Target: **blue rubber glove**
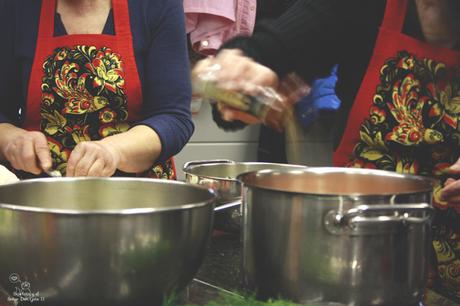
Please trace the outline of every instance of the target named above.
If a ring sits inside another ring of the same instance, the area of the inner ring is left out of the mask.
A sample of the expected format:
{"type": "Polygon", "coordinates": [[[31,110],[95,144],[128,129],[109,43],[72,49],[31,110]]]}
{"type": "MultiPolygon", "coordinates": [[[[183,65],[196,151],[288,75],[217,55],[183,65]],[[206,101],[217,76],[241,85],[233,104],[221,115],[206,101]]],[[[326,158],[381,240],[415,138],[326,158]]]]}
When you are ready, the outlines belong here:
{"type": "Polygon", "coordinates": [[[295,106],[295,113],[296,113],[301,125],[305,128],[312,124],[315,121],[322,115],[326,113],[329,114],[338,110],[341,104],[340,100],[336,94],[335,88],[337,81],[337,72],[338,66],[336,64],[327,78],[316,79],[312,84],[310,94],[301,99],[295,106]]]}

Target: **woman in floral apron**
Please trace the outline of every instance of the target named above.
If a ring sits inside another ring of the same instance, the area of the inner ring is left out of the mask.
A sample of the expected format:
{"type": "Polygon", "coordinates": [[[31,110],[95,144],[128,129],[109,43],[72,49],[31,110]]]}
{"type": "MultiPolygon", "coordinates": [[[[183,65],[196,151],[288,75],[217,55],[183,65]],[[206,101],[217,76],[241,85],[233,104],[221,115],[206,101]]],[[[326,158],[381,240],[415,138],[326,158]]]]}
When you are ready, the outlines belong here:
{"type": "Polygon", "coordinates": [[[10,163],[12,168],[35,174],[53,168],[68,176],[143,175],[170,179],[175,177],[174,165],[171,157],[185,145],[193,131],[189,108],[190,92],[182,2],[178,0],[77,0],[7,0],[0,12],[0,19],[7,35],[0,52],[2,63],[0,70],[0,158],[10,163]]]}
{"type": "MultiPolygon", "coordinates": [[[[236,51],[221,52],[217,57],[202,64],[194,73],[198,74],[209,65],[219,64],[224,72],[220,81],[232,81],[234,87],[248,82],[268,86],[276,86],[279,77],[290,71],[295,71],[308,79],[322,74],[334,64],[339,62],[339,81],[336,91],[344,104],[337,115],[337,144],[333,155],[334,165],[339,166],[374,168],[423,175],[435,178],[436,182],[433,202],[436,212],[433,222],[433,268],[429,286],[435,290],[428,293],[427,305],[444,305],[444,296],[460,304],[460,181],[454,177],[460,170],[460,2],[451,0],[412,0],[363,1],[304,0],[297,2],[283,20],[275,22],[267,21],[259,26],[252,38],[240,38],[229,44],[243,51],[248,57],[236,51]]],[[[234,119],[245,120],[248,115],[240,116],[238,111],[226,109],[223,115],[226,120],[234,119]]]]}
{"type": "MultiPolygon", "coordinates": [[[[460,208],[455,201],[450,200],[449,191],[443,193],[443,187],[450,175],[455,174],[455,170],[450,167],[460,161],[460,52],[422,42],[402,33],[408,1],[388,1],[383,21],[369,66],[348,118],[346,128],[340,144],[334,153],[334,164],[338,166],[373,168],[427,176],[435,178],[433,205],[437,210],[432,224],[432,234],[435,262],[429,284],[442,294],[460,302],[460,208]]],[[[429,294],[427,304],[438,305],[439,301],[429,294]]]]}

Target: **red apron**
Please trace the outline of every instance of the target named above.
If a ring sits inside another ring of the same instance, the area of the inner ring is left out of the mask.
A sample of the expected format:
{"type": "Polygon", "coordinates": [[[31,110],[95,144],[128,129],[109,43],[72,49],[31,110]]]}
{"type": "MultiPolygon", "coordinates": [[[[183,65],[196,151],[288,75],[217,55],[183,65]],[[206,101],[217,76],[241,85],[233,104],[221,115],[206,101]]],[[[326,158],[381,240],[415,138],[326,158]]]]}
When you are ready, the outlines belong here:
{"type": "MultiPolygon", "coordinates": [[[[54,21],[57,0],[43,0],[35,55],[30,77],[25,119],[23,129],[41,131],[47,136],[53,160],[53,166],[64,173],[72,149],[81,141],[98,140],[105,137],[127,131],[131,124],[141,119],[142,90],[135,59],[127,0],[112,0],[115,31],[115,35],[76,34],[54,37],[54,21]]],[[[176,178],[172,159],[164,163],[156,165],[149,171],[142,174],[144,176],[166,178],[176,178]]]]}
{"type": "Polygon", "coordinates": [[[333,157],[335,166],[343,166],[373,168],[430,176],[438,178],[433,204],[437,209],[433,224],[433,245],[436,255],[436,266],[432,285],[449,296],[460,299],[460,210],[448,206],[438,198],[445,179],[443,171],[458,160],[460,153],[460,127],[458,123],[460,118],[460,52],[433,46],[403,34],[402,30],[409,0],[388,0],[384,17],[369,66],[353,105],[342,140],[333,157]]]}

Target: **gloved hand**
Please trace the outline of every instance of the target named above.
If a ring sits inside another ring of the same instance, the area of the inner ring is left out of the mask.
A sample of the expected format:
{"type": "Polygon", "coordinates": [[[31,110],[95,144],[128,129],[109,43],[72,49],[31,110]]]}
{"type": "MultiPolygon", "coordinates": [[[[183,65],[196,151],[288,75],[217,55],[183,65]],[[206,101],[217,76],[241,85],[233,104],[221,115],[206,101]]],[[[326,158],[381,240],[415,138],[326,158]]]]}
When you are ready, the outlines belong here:
{"type": "Polygon", "coordinates": [[[295,111],[302,127],[306,128],[320,117],[322,114],[334,112],[338,110],[341,104],[340,100],[336,94],[335,88],[337,81],[337,70],[338,66],[337,65],[333,67],[330,75],[326,78],[316,79],[312,84],[310,94],[301,99],[295,106],[295,111]]]}

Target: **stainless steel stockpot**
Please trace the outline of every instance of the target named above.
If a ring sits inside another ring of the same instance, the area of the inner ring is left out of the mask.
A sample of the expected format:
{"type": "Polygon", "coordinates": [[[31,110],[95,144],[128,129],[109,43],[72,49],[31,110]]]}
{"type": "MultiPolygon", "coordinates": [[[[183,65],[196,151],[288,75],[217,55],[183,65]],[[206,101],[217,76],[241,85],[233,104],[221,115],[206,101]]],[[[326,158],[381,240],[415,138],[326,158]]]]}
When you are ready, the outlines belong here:
{"type": "Polygon", "coordinates": [[[298,302],[335,302],[347,305],[413,305],[420,301],[426,281],[429,248],[432,187],[430,179],[376,170],[340,168],[309,168],[304,170],[282,171],[262,171],[243,174],[237,178],[243,183],[243,266],[244,280],[249,289],[256,289],[260,298],[283,296],[298,302]]]}
{"type": "Polygon", "coordinates": [[[215,198],[214,192],[202,186],[170,181],[132,178],[51,178],[30,180],[0,187],[0,286],[6,290],[12,299],[28,298],[21,289],[25,283],[33,294],[38,293],[37,305],[85,305],[89,306],[112,305],[160,305],[164,296],[182,288],[190,281],[201,265],[212,228],[213,209],[215,198]]]}
{"type": "Polygon", "coordinates": [[[224,159],[216,159],[214,160],[203,160],[191,161],[184,164],[183,169],[186,176],[186,181],[190,183],[204,185],[215,190],[217,195],[216,206],[216,213],[214,219],[214,225],[216,229],[232,232],[239,232],[241,225],[241,183],[236,179],[238,175],[248,172],[256,171],[266,169],[278,170],[289,169],[293,170],[296,169],[306,168],[306,166],[276,163],[248,162],[236,162],[224,159]]]}

